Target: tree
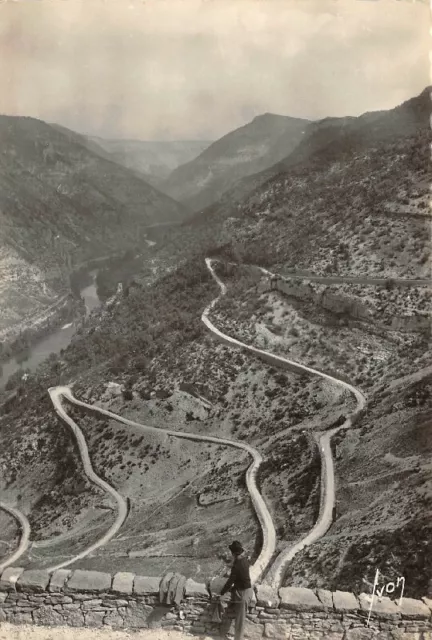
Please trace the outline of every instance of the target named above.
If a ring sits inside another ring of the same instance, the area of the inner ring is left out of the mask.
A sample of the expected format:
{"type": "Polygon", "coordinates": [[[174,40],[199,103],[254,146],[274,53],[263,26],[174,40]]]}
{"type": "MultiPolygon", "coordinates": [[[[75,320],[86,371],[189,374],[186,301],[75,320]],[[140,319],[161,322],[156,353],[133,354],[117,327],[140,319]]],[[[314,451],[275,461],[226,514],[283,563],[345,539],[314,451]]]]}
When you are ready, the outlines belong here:
{"type": "Polygon", "coordinates": [[[393,290],[396,285],[395,279],[391,278],[386,281],[385,288],[388,290],[393,290]]]}

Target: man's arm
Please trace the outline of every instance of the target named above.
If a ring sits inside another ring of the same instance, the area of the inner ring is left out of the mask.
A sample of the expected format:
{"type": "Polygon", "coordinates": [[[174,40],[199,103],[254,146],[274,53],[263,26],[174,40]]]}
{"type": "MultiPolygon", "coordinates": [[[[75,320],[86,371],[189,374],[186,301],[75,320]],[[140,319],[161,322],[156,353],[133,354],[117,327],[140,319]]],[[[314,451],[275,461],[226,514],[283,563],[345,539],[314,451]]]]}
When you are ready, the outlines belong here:
{"type": "Polygon", "coordinates": [[[220,594],[222,597],[233,585],[235,580],[236,574],[236,562],[234,562],[234,563],[231,570],[230,575],[227,581],[221,591],[220,594]]]}

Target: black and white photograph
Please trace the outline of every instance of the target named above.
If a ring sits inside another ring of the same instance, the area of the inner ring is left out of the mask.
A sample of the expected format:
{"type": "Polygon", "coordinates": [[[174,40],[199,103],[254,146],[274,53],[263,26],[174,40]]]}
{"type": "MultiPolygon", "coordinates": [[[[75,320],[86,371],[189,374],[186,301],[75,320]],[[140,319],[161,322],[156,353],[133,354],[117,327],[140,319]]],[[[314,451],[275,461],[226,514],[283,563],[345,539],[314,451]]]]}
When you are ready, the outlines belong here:
{"type": "Polygon", "coordinates": [[[432,640],[432,484],[431,197],[432,36],[430,3],[422,0],[0,0],[0,640],[432,640]]]}

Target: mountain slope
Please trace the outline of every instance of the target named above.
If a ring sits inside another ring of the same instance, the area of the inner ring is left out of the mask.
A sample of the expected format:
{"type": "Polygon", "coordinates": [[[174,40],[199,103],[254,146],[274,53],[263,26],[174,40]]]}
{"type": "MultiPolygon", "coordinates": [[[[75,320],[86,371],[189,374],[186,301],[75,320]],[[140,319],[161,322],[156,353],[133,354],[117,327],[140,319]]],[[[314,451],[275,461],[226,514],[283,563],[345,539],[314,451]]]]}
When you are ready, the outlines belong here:
{"type": "MultiPolygon", "coordinates": [[[[137,245],[144,236],[146,225],[182,219],[189,213],[185,208],[138,178],[125,168],[103,158],[81,143],[79,135],[72,135],[33,118],[0,116],[0,240],[2,283],[0,307],[8,309],[9,317],[1,317],[0,322],[11,322],[15,314],[13,293],[20,278],[29,268],[34,270],[34,281],[52,299],[53,292],[50,287],[57,289],[64,284],[73,265],[88,259],[120,252],[137,245]]],[[[40,295],[34,302],[35,308],[40,304],[40,295]]],[[[27,294],[32,295],[31,286],[27,294]]]]}
{"type": "MultiPolygon", "coordinates": [[[[310,530],[318,515],[320,464],[312,434],[331,428],[353,410],[353,400],[334,385],[320,379],[279,371],[244,353],[217,344],[206,332],[199,315],[216,293],[201,259],[196,259],[149,287],[135,287],[83,328],[66,351],[23,382],[16,382],[25,411],[11,401],[0,423],[1,490],[8,501],[16,501],[31,522],[33,541],[51,539],[50,546],[20,561],[30,568],[52,565],[52,556],[72,557],[106,529],[115,514],[105,515],[110,504],[84,481],[70,431],[56,421],[45,388],[74,380],[74,395],[144,424],[230,437],[257,446],[265,461],[258,480],[277,527],[279,549],[300,539],[310,530]],[[196,396],[196,391],[208,401],[205,407],[196,396]],[[70,530],[71,539],[62,536],[70,530]]],[[[138,570],[147,575],[160,575],[173,566],[186,575],[204,579],[220,571],[224,539],[231,534],[242,539],[253,556],[259,550],[260,540],[243,479],[248,461],[221,448],[183,445],[161,433],[148,434],[68,408],[85,435],[95,470],[132,501],[127,533],[74,567],[90,569],[138,570]]],[[[405,422],[395,430],[380,418],[401,401],[400,388],[380,404],[396,368],[393,358],[386,370],[387,379],[369,393],[378,397],[361,424],[341,435],[336,452],[339,496],[336,529],[325,541],[323,555],[305,553],[307,571],[297,561],[290,565],[296,584],[328,586],[341,573],[346,590],[358,585],[359,572],[348,573],[352,564],[370,574],[373,556],[345,560],[339,553],[339,539],[363,543],[368,526],[367,517],[379,519],[378,536],[369,536],[381,562],[398,558],[392,567],[400,571],[422,569],[423,554],[411,562],[423,544],[421,509],[428,486],[428,461],[415,437],[426,438],[426,429],[414,429],[412,420],[424,413],[431,396],[428,388],[405,394],[403,412],[391,417],[405,422]],[[391,476],[383,484],[365,479],[364,468],[380,475],[393,465],[397,482],[416,468],[414,480],[395,487],[391,476]],[[385,508],[389,489],[404,509],[403,518],[385,508]],[[411,532],[419,526],[418,536],[406,539],[392,531],[402,523],[411,532]],[[406,427],[414,458],[402,460],[406,427]],[[355,490],[358,480],[367,480],[365,489],[355,490]],[[393,546],[381,546],[387,535],[393,546]],[[364,509],[357,517],[355,507],[364,509]],[[419,413],[409,410],[420,405],[419,413]]],[[[225,307],[218,303],[212,313],[212,321],[225,332],[223,316],[234,311],[235,319],[229,323],[229,333],[236,335],[249,321],[265,323],[269,300],[267,295],[259,295],[254,277],[242,276],[242,270],[219,270],[233,297],[225,307]],[[241,305],[240,314],[232,300],[241,305]]],[[[297,347],[313,346],[301,359],[311,366],[325,348],[329,332],[337,342],[337,324],[317,321],[316,312],[306,309],[301,312],[310,329],[299,338],[297,347]],[[323,344],[311,336],[318,326],[325,337],[323,344]]],[[[282,333],[276,330],[289,323],[278,305],[268,347],[272,352],[282,333]]],[[[409,373],[426,365],[406,339],[405,366],[409,373]]],[[[406,588],[412,597],[424,594],[424,578],[418,574],[406,588]]],[[[375,335],[365,327],[362,338],[354,329],[358,344],[375,335]]],[[[393,344],[394,355],[403,351],[393,344]]],[[[292,348],[292,338],[284,346],[292,348]]]]}
{"type": "Polygon", "coordinates": [[[426,88],[421,94],[388,111],[369,112],[357,117],[328,118],[318,121],[309,123],[297,146],[272,166],[237,180],[216,202],[208,207],[203,213],[197,212],[195,216],[196,221],[203,214],[207,219],[216,211],[233,210],[233,204],[239,203],[255,191],[280,174],[284,174],[290,168],[302,165],[311,168],[334,161],[340,162],[364,149],[374,149],[383,144],[389,144],[397,138],[414,137],[418,134],[430,135],[429,118],[431,110],[430,89],[426,88]]]}
{"type": "Polygon", "coordinates": [[[208,141],[152,141],[130,140],[109,140],[98,137],[88,137],[89,141],[105,151],[112,160],[123,166],[135,171],[151,184],[155,186],[160,186],[170,173],[180,165],[192,160],[212,143],[208,141]]]}
{"type": "MultiPolygon", "coordinates": [[[[220,203],[175,230],[159,230],[149,270],[174,269],[149,287],[144,273],[79,330],[70,346],[26,379],[10,382],[21,402],[7,401],[0,422],[0,487],[6,499],[17,504],[30,519],[35,541],[78,529],[73,544],[63,537],[35,559],[23,558],[23,566],[39,566],[53,555],[71,556],[107,525],[106,503],[83,481],[71,434],[56,422],[45,389],[74,381],[74,395],[146,424],[230,437],[252,443],[265,459],[259,481],[277,527],[278,550],[299,541],[313,526],[319,510],[320,464],[313,436],[337,425],[352,411],[352,399],[328,382],[277,370],[243,353],[213,342],[200,319],[202,311],[217,293],[203,262],[206,255],[222,254],[235,261],[270,265],[275,273],[301,268],[322,274],[381,275],[388,278],[388,287],[308,284],[275,292],[251,270],[218,266],[218,272],[229,292],[210,312],[216,326],[241,340],[350,379],[369,399],[364,417],[333,441],[338,500],[332,528],[320,542],[299,554],[289,566],[288,584],[363,590],[362,577],[372,581],[375,568],[407,577],[406,596],[424,596],[430,526],[424,515],[430,507],[430,377],[412,378],[432,364],[428,332],[392,326],[391,316],[425,314],[431,298],[427,288],[398,287],[390,278],[428,275],[430,252],[427,103],[422,95],[383,116],[389,134],[369,133],[376,121],[364,118],[359,137],[323,137],[319,162],[307,156],[260,185],[240,203],[220,203]],[[360,303],[370,310],[367,321],[359,312],[360,303]],[[305,293],[322,292],[319,298],[305,293]],[[197,395],[208,401],[204,407],[197,395]]],[[[261,545],[244,486],[245,461],[218,449],[178,448],[159,434],[152,438],[77,412],[73,414],[86,435],[96,470],[132,500],[127,540],[118,539],[78,566],[87,569],[133,570],[155,576],[171,567],[201,579],[220,571],[219,554],[228,535],[241,538],[253,555],[261,545]]]]}
{"type": "Polygon", "coordinates": [[[253,119],[253,121],[226,135],[214,143],[194,160],[177,168],[160,187],[170,195],[195,210],[201,209],[215,201],[239,179],[267,168],[283,158],[300,142],[309,121],[266,113],[253,119]]]}
{"type": "Polygon", "coordinates": [[[50,127],[58,131],[66,136],[71,143],[75,143],[85,147],[90,151],[102,157],[107,160],[114,161],[110,154],[101,146],[91,138],[87,136],[74,131],[62,125],[55,123],[48,123],[50,127]]]}
{"type": "Polygon", "coordinates": [[[368,112],[358,117],[332,118],[327,118],[318,122],[311,123],[304,138],[292,154],[284,158],[282,165],[288,167],[304,162],[311,162],[318,163],[322,161],[340,160],[342,155],[347,155],[358,152],[361,148],[373,148],[386,141],[390,141],[397,137],[411,136],[423,131],[427,125],[431,110],[430,89],[426,88],[419,96],[410,99],[390,110],[386,111],[368,112]]]}
{"type": "Polygon", "coordinates": [[[430,545],[432,526],[430,516],[432,490],[430,425],[432,417],[431,394],[431,381],[432,371],[430,367],[425,371],[396,380],[386,389],[376,393],[368,413],[353,430],[337,437],[334,444],[337,458],[336,469],[339,485],[335,522],[325,537],[308,550],[300,552],[290,564],[285,580],[286,585],[321,587],[344,590],[353,588],[361,592],[364,588],[363,577],[372,583],[378,566],[389,576],[404,576],[408,593],[426,594],[432,568],[430,545]]]}
{"type": "Polygon", "coordinates": [[[131,159],[126,152],[123,154],[110,151],[110,145],[109,141],[105,141],[101,138],[95,138],[78,133],[67,128],[61,125],[50,123],[50,126],[65,134],[71,142],[77,143],[85,147],[92,152],[106,160],[113,162],[123,167],[128,168],[131,173],[142,180],[153,186],[156,186],[162,179],[138,169],[134,165],[133,158],[131,159]]]}
{"type": "Polygon", "coordinates": [[[182,229],[169,237],[165,252],[166,258],[192,251],[198,242],[203,246],[236,244],[245,261],[264,261],[279,268],[304,269],[317,273],[411,277],[427,277],[430,273],[430,222],[428,169],[429,105],[428,91],[395,109],[372,116],[359,118],[334,128],[334,139],[327,126],[324,133],[316,124],[316,134],[307,142],[301,143],[289,158],[262,173],[243,179],[242,183],[248,182],[248,193],[242,198],[240,182],[218,201],[184,223],[182,229]]]}

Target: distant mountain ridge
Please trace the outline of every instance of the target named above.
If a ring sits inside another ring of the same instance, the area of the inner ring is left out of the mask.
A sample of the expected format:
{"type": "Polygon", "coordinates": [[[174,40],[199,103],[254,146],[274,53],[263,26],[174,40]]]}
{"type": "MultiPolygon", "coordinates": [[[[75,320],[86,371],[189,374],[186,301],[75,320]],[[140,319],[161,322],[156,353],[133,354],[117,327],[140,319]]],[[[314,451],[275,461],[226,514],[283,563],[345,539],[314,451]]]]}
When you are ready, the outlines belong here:
{"type": "Polygon", "coordinates": [[[267,168],[287,156],[302,139],[309,121],[291,117],[266,113],[256,117],[249,123],[227,134],[212,144],[193,160],[175,169],[171,174],[160,186],[165,192],[195,211],[202,209],[219,199],[223,193],[233,186],[238,180],[267,168]]]}
{"type": "Polygon", "coordinates": [[[327,118],[310,124],[306,135],[296,149],[283,160],[282,164],[286,167],[305,161],[309,162],[313,158],[314,162],[327,161],[366,147],[372,147],[376,144],[398,137],[413,135],[422,130],[429,121],[431,110],[430,88],[426,88],[421,94],[404,102],[393,109],[383,111],[367,112],[358,117],[327,118]]]}
{"type": "Polygon", "coordinates": [[[390,110],[365,114],[357,118],[334,118],[309,124],[302,140],[288,156],[265,170],[239,180],[216,201],[201,211],[197,211],[166,239],[163,258],[174,264],[178,257],[196,251],[196,247],[238,246],[244,260],[294,269],[306,269],[316,273],[356,275],[374,274],[383,277],[426,278],[430,272],[430,251],[427,244],[430,233],[429,183],[427,178],[430,159],[428,145],[431,135],[429,123],[430,103],[428,88],[419,95],[390,110]]]}
{"type": "Polygon", "coordinates": [[[168,175],[180,165],[192,160],[212,143],[208,141],[195,140],[175,141],[151,141],[120,139],[106,139],[94,136],[88,138],[89,142],[98,146],[114,161],[138,173],[150,184],[158,187],[168,175]]]}
{"type": "MultiPolygon", "coordinates": [[[[215,202],[201,212],[196,212],[192,219],[203,222],[217,211],[232,209],[233,205],[241,202],[252,193],[280,174],[284,174],[289,169],[303,165],[311,167],[336,160],[340,161],[366,148],[371,148],[396,138],[413,136],[423,131],[430,134],[429,119],[432,109],[431,88],[427,87],[417,96],[406,101],[392,109],[365,113],[358,117],[331,117],[309,123],[298,145],[289,153],[277,162],[261,171],[246,176],[238,180],[215,202]]],[[[280,144],[284,144],[282,138],[280,144]]]]}

